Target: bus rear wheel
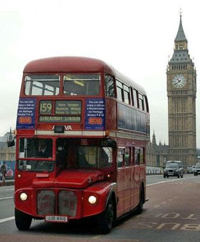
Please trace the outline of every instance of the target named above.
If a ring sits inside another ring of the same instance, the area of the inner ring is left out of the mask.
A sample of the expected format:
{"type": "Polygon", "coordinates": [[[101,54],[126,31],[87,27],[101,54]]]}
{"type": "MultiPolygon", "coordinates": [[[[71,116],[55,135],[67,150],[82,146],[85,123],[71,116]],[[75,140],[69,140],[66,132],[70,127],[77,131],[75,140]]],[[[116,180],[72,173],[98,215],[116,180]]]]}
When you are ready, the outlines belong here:
{"type": "Polygon", "coordinates": [[[24,213],[16,209],[15,210],[15,221],[16,225],[19,230],[28,230],[30,227],[31,226],[32,218],[31,216],[24,213]]]}
{"type": "Polygon", "coordinates": [[[115,218],[114,207],[113,203],[110,199],[107,205],[106,209],[103,213],[99,215],[98,220],[98,222],[99,232],[103,234],[106,234],[110,232],[113,226],[114,220],[115,218]]]}
{"type": "Polygon", "coordinates": [[[142,185],[140,189],[139,201],[138,208],[137,206],[136,212],[137,214],[141,214],[143,210],[144,198],[144,189],[142,185]]]}

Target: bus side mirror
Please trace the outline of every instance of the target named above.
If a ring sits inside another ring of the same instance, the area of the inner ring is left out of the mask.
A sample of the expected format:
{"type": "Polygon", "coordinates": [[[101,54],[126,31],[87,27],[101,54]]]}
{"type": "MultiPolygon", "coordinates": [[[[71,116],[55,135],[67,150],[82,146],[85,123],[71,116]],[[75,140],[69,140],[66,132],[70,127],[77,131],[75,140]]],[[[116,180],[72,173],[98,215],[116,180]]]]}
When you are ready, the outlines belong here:
{"type": "Polygon", "coordinates": [[[13,140],[11,140],[7,141],[7,146],[10,147],[14,146],[15,144],[14,138],[13,140]]]}

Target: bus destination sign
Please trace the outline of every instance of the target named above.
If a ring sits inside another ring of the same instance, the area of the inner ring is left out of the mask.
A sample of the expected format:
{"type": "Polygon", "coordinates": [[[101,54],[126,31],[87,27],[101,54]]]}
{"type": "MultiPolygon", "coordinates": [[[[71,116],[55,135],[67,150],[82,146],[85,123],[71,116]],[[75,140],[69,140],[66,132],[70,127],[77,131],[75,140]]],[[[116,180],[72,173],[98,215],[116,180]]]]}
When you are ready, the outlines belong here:
{"type": "Polygon", "coordinates": [[[81,120],[80,116],[40,116],[39,118],[39,122],[55,123],[80,123],[81,120]]]}
{"type": "Polygon", "coordinates": [[[81,113],[81,101],[56,101],[55,110],[55,114],[60,115],[80,115],[81,113]]]}

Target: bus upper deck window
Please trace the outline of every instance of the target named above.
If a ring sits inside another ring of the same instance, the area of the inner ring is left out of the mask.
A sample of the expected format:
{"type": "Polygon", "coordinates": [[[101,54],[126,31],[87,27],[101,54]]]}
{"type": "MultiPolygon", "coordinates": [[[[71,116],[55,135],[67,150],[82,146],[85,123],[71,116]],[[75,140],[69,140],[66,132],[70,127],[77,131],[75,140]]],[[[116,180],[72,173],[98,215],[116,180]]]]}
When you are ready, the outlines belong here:
{"type": "Polygon", "coordinates": [[[99,94],[100,86],[100,75],[96,74],[66,74],[64,77],[64,94],[67,95],[71,96],[73,95],[86,96],[90,96],[88,95],[94,96],[99,94]]]}
{"type": "Polygon", "coordinates": [[[123,101],[123,85],[120,81],[116,81],[117,89],[117,99],[121,101],[123,101]]]}
{"type": "Polygon", "coordinates": [[[130,104],[130,88],[124,84],[123,86],[124,92],[124,102],[128,104],[130,104]]]}
{"type": "Polygon", "coordinates": [[[58,95],[60,86],[60,77],[57,75],[30,75],[25,77],[25,94],[30,96],[37,95],[43,96],[50,95],[58,95]]]}
{"type": "Polygon", "coordinates": [[[105,95],[108,97],[115,97],[114,81],[114,78],[112,76],[106,75],[105,75],[105,95]]]}

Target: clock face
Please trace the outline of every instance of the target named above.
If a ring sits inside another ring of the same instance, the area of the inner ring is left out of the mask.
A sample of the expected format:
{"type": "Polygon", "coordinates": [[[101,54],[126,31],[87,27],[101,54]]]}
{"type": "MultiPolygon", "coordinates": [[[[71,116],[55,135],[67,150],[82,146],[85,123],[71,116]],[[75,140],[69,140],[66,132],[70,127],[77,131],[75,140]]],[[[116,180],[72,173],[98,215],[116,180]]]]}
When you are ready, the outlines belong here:
{"type": "Polygon", "coordinates": [[[186,79],[183,75],[179,74],[177,75],[173,78],[172,83],[175,88],[180,88],[184,87],[186,83],[186,79]]]}

